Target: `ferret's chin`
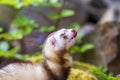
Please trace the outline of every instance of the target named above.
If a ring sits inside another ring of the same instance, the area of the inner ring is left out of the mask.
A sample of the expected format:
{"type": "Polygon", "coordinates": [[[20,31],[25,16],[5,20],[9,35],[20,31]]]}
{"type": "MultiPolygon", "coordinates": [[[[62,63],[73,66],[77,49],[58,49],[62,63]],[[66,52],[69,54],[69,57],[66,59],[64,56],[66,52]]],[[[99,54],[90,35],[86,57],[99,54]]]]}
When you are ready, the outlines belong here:
{"type": "Polygon", "coordinates": [[[76,41],[76,38],[74,38],[70,40],[68,44],[69,47],[70,45],[70,47],[74,45],[76,41]]]}

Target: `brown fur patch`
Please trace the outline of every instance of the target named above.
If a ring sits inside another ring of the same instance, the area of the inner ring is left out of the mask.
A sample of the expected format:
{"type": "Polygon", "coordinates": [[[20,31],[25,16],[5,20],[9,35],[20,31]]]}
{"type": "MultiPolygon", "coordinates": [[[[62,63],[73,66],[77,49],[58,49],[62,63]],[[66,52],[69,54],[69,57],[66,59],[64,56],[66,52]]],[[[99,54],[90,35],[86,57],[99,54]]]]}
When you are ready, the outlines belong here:
{"type": "Polygon", "coordinates": [[[50,79],[48,80],[66,80],[70,71],[70,67],[64,68],[66,67],[62,67],[61,70],[57,70],[62,72],[60,74],[62,75],[59,76],[55,74],[57,73],[52,72],[54,71],[50,69],[49,66],[45,60],[42,62],[43,66],[47,72],[48,74],[48,76],[46,76],[50,79]]]}
{"type": "Polygon", "coordinates": [[[65,49],[64,50],[56,51],[53,52],[53,54],[55,57],[56,58],[47,57],[45,54],[44,57],[46,60],[49,60],[57,64],[62,65],[62,66],[66,64],[66,62],[70,61],[69,60],[65,58],[65,55],[66,57],[68,54],[68,57],[66,58],[70,57],[69,56],[69,51],[65,49]]]}

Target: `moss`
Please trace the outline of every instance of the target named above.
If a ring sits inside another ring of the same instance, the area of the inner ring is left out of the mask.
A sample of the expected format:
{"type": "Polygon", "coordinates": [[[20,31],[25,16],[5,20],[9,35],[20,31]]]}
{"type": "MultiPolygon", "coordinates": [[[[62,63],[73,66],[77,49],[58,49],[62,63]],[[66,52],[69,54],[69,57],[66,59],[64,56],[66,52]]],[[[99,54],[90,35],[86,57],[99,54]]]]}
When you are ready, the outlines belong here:
{"type": "Polygon", "coordinates": [[[67,80],[98,80],[96,77],[87,71],[79,70],[81,69],[76,69],[72,68],[70,71],[70,75],[69,75],[67,80]]]}
{"type": "Polygon", "coordinates": [[[39,56],[32,56],[26,59],[27,60],[34,62],[41,62],[43,60],[43,56],[41,55],[37,55],[39,56]]]}
{"type": "Polygon", "coordinates": [[[85,70],[88,70],[92,68],[95,68],[95,66],[87,63],[75,61],[73,61],[72,66],[74,68],[85,70]]]}

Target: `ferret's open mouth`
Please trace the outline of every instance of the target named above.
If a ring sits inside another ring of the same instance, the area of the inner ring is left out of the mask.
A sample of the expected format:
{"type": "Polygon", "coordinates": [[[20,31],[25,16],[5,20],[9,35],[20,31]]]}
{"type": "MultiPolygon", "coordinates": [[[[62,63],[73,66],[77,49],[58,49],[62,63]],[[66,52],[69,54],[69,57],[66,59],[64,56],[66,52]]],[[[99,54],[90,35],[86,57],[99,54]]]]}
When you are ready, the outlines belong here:
{"type": "Polygon", "coordinates": [[[72,30],[73,35],[72,36],[69,41],[70,41],[76,38],[77,34],[77,31],[76,30],[72,30]]]}
{"type": "Polygon", "coordinates": [[[72,30],[73,34],[73,37],[71,38],[76,38],[77,34],[76,30],[72,30]]]}

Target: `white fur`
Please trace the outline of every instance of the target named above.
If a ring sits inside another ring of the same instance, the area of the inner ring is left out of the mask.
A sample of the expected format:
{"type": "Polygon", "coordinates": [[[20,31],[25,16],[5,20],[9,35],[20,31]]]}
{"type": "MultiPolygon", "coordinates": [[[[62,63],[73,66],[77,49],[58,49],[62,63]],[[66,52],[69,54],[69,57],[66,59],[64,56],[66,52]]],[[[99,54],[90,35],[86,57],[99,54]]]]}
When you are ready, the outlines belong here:
{"type": "Polygon", "coordinates": [[[0,80],[47,80],[47,77],[45,77],[46,75],[46,71],[42,68],[40,64],[33,64],[35,65],[26,64],[22,63],[24,64],[11,64],[5,67],[1,70],[0,71],[0,80]],[[13,75],[13,79],[12,77],[13,75]]]}

